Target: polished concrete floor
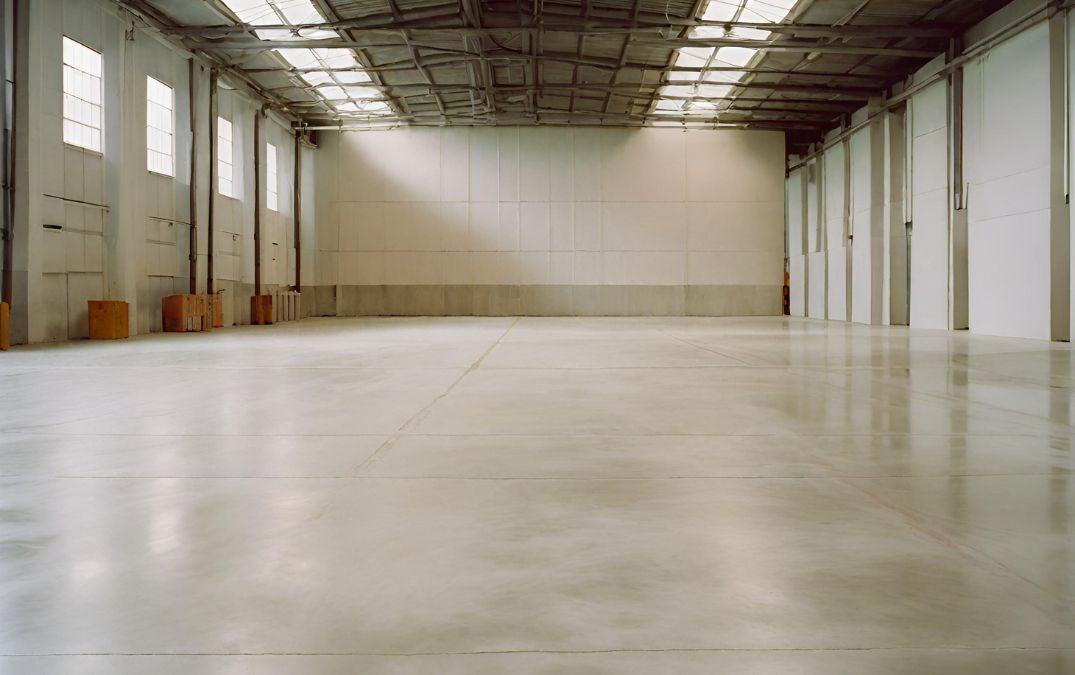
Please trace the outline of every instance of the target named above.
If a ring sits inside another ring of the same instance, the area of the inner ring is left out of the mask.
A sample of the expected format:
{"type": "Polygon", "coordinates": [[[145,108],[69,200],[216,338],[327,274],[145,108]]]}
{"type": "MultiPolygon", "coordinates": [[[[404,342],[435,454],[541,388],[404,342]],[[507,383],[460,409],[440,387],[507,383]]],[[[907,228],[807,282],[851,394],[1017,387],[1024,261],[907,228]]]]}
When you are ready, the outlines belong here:
{"type": "Polygon", "coordinates": [[[1070,345],[798,320],[677,318],[463,318],[455,319],[318,319],[270,327],[17,349],[0,356],[0,673],[732,673],[740,674],[825,673],[1075,673],[1075,449],[1072,349],[1070,345]]]}

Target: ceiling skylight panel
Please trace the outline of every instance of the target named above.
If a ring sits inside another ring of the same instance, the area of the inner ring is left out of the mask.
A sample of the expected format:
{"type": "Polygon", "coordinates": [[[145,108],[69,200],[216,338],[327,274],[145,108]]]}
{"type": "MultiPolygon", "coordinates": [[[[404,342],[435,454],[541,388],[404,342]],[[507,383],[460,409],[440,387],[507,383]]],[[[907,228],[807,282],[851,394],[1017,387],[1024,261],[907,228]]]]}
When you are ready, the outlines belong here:
{"type": "MultiPolygon", "coordinates": [[[[785,20],[787,16],[799,0],[710,0],[702,17],[706,21],[761,23],[779,23],[785,20]]],[[[744,39],[767,39],[770,33],[762,29],[741,27],[733,27],[729,32],[718,26],[700,26],[691,30],[689,37],[699,39],[721,37],[736,37],[744,39]]]]}
{"type": "Polygon", "coordinates": [[[316,58],[327,68],[359,68],[359,65],[355,59],[351,50],[344,48],[318,48],[314,50],[316,58]]]}
{"type": "Polygon", "coordinates": [[[697,81],[699,77],[699,72],[695,71],[671,71],[667,73],[667,81],[674,83],[693,83],[697,81]]]}
{"type": "Polygon", "coordinates": [[[367,116],[372,115],[386,115],[392,112],[388,104],[383,101],[369,101],[359,102],[349,101],[335,106],[337,111],[346,114],[363,115],[367,116]]]}
{"type": "MultiPolygon", "coordinates": [[[[330,108],[347,112],[342,106],[354,107],[354,112],[370,114],[384,114],[392,112],[379,89],[367,86],[353,86],[370,84],[374,81],[358,61],[350,48],[319,48],[281,47],[274,50],[290,67],[301,72],[294,74],[304,83],[313,87],[313,92],[330,108]],[[331,106],[326,103],[330,101],[345,101],[341,105],[331,106]],[[366,102],[346,102],[356,98],[366,102]]],[[[256,37],[265,40],[278,40],[335,38],[340,36],[335,30],[315,28],[298,29],[294,27],[327,23],[325,19],[311,0],[221,0],[242,22],[255,26],[278,26],[278,28],[255,30],[256,37]]]]}
{"type": "MultiPolygon", "coordinates": [[[[236,14],[243,23],[254,25],[282,25],[295,26],[324,23],[325,19],[309,0],[223,0],[224,4],[236,14]]],[[[302,31],[284,30],[255,30],[258,39],[271,40],[310,39],[322,39],[339,37],[335,30],[307,29],[302,31]]]]}
{"type": "Polygon", "coordinates": [[[286,61],[294,68],[299,69],[319,67],[319,62],[312,50],[304,48],[287,48],[274,50],[286,61]]]}
{"type": "Polygon", "coordinates": [[[661,100],[654,111],[657,115],[711,115],[715,113],[716,107],[713,103],[704,101],[661,100]]]}
{"type": "Polygon", "coordinates": [[[695,85],[669,85],[661,87],[660,92],[662,96],[669,97],[689,98],[695,95],[695,85]]]}
{"type": "Polygon", "coordinates": [[[730,21],[734,19],[738,11],[741,4],[741,0],[711,0],[707,6],[703,14],[702,19],[708,21],[730,21]]]}
{"type": "Polygon", "coordinates": [[[372,82],[372,79],[368,73],[363,70],[357,71],[338,71],[333,73],[335,80],[343,84],[356,84],[372,82]]]}
{"type": "Polygon", "coordinates": [[[721,22],[740,21],[751,23],[778,23],[784,20],[799,0],[710,0],[703,14],[702,19],[708,21],[717,21],[721,22]]]}
{"type": "Polygon", "coordinates": [[[799,0],[746,0],[742,16],[740,17],[740,21],[780,23],[784,20],[799,0]]]}
{"type": "Polygon", "coordinates": [[[714,63],[718,65],[739,66],[745,66],[758,53],[758,49],[742,47],[722,47],[718,51],[715,57],[714,63]]]}
{"type": "Polygon", "coordinates": [[[274,0],[278,10],[282,13],[285,22],[291,25],[298,25],[324,23],[324,19],[319,12],[314,6],[310,0],[274,0]]]}
{"type": "MultiPolygon", "coordinates": [[[[665,85],[660,88],[654,113],[665,114],[713,111],[728,104],[718,99],[727,99],[736,86],[748,77],[747,67],[761,50],[752,47],[727,46],[718,48],[700,47],[685,47],[678,50],[673,68],[664,77],[665,85]]],[[[799,0],[709,0],[701,18],[705,21],[732,25],[706,25],[693,27],[688,33],[689,38],[701,40],[708,39],[770,40],[773,33],[762,28],[735,26],[736,22],[762,24],[783,22],[799,0]]]]}
{"type": "Polygon", "coordinates": [[[704,67],[715,51],[713,48],[685,47],[678,51],[677,58],[675,63],[676,67],[704,67]]]}
{"type": "Polygon", "coordinates": [[[378,99],[382,98],[381,91],[373,87],[353,86],[345,86],[341,88],[349,98],[360,99],[378,99]]]}
{"type": "Polygon", "coordinates": [[[698,26],[691,29],[688,36],[689,39],[714,39],[725,38],[759,40],[767,39],[771,35],[769,31],[754,28],[740,27],[734,27],[730,30],[717,26],[698,26]]]}
{"type": "Polygon", "coordinates": [[[270,25],[280,23],[278,14],[268,0],[224,0],[224,4],[244,23],[256,25],[270,25]]]}
{"type": "Polygon", "coordinates": [[[728,84],[699,84],[697,87],[697,96],[705,98],[725,98],[731,91],[734,85],[728,84]]]}
{"type": "Polygon", "coordinates": [[[670,114],[682,114],[686,101],[676,100],[660,100],[657,104],[654,113],[659,114],[667,115],[670,114]]]}
{"type": "Polygon", "coordinates": [[[324,98],[331,100],[338,100],[346,98],[342,87],[336,86],[320,86],[317,90],[324,98]]]}
{"type": "MultiPolygon", "coordinates": [[[[743,79],[745,73],[738,71],[706,71],[701,78],[701,82],[735,83],[743,79]]],[[[697,73],[694,78],[697,79],[697,73]]]]}
{"type": "Polygon", "coordinates": [[[333,82],[333,79],[328,72],[320,71],[312,71],[312,72],[301,73],[301,77],[308,83],[315,86],[333,82]]]}

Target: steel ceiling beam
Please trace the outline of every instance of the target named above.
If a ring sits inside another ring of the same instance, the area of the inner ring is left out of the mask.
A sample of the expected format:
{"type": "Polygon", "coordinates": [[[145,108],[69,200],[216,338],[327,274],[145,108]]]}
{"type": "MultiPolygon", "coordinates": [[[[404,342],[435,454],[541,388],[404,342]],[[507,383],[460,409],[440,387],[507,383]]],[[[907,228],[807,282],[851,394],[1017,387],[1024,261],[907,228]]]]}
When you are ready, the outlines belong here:
{"type": "MultiPolygon", "coordinates": [[[[637,45],[677,49],[683,47],[725,47],[732,46],[766,51],[800,53],[857,54],[917,58],[930,58],[936,54],[933,50],[894,48],[872,45],[830,44],[816,42],[776,40],[747,40],[731,38],[676,38],[668,39],[641,37],[634,37],[637,45]]],[[[297,38],[292,40],[261,40],[255,37],[245,38],[230,37],[222,40],[202,39],[188,35],[182,41],[196,48],[241,51],[298,48],[344,48],[348,49],[407,48],[399,42],[370,42],[340,38],[318,39],[297,38]]],[[[423,49],[480,56],[472,52],[427,43],[414,45],[423,49]]]]}
{"type": "MultiPolygon", "coordinates": [[[[847,80],[873,83],[878,90],[884,85],[884,79],[880,76],[834,72],[803,71],[757,67],[718,66],[702,67],[657,66],[628,61],[623,68],[630,70],[644,70],[650,74],[661,74],[675,72],[697,73],[712,72],[742,73],[773,76],[789,76],[805,78],[817,78],[833,81],[847,80]]],[[[253,68],[237,68],[242,72],[250,74],[276,73],[298,75],[315,72],[353,72],[352,68],[328,68],[257,67],[253,68]]],[[[473,57],[455,58],[438,57],[422,59],[426,69],[449,68],[457,66],[462,62],[480,63],[483,59],[473,57]]],[[[564,63],[577,67],[582,66],[601,69],[613,70],[616,66],[610,66],[588,60],[579,60],[569,56],[547,55],[537,58],[544,61],[564,63]]],[[[370,73],[410,72],[414,68],[409,58],[403,62],[363,68],[370,73]]],[[[525,57],[511,55],[499,56],[488,54],[485,61],[525,61],[525,57]]]]}
{"type": "MultiPolygon", "coordinates": [[[[340,16],[328,0],[311,0],[317,9],[324,16],[332,17],[338,20],[340,16]]],[[[364,67],[370,64],[370,55],[363,50],[354,48],[353,53],[355,60],[364,67]]],[[[383,85],[383,82],[378,75],[374,73],[370,77],[377,85],[383,85]]],[[[348,37],[355,37],[347,32],[348,37]]],[[[335,80],[335,75],[330,75],[335,80]]],[[[341,84],[337,81],[336,84],[341,84]]]]}
{"type": "MultiPolygon", "coordinates": [[[[556,14],[527,23],[512,23],[508,21],[486,25],[460,25],[457,13],[435,15],[431,20],[397,19],[392,15],[297,25],[277,24],[215,24],[175,27],[171,33],[178,36],[221,37],[249,34],[256,30],[290,31],[343,30],[358,34],[398,33],[404,29],[416,34],[448,32],[471,35],[487,35],[493,33],[519,33],[550,32],[579,33],[591,35],[634,33],[659,33],[663,31],[699,27],[719,28],[733,33],[737,30],[761,30],[781,35],[840,39],[903,38],[911,37],[944,39],[951,34],[951,28],[934,25],[911,26],[901,25],[873,25],[779,24],[737,21],[726,22],[667,18],[640,18],[636,21],[616,19],[597,20],[565,14],[556,14]]],[[[486,17],[508,17],[512,15],[486,13],[486,17]]]]}
{"type": "MultiPolygon", "coordinates": [[[[673,70],[689,81],[694,73],[741,73],[743,82],[702,82],[733,87],[728,98],[708,100],[726,105],[718,115],[773,123],[776,116],[799,125],[786,127],[814,132],[884,91],[898,74],[875,71],[873,58],[898,59],[900,64],[931,58],[941,51],[940,43],[962,27],[939,21],[956,15],[939,11],[908,19],[906,26],[875,16],[885,24],[855,25],[869,20],[857,16],[869,0],[855,0],[853,11],[830,23],[810,23],[801,10],[779,24],[744,21],[740,11],[726,23],[698,19],[707,0],[663,8],[636,0],[612,6],[591,0],[455,0],[418,8],[388,0],[361,18],[335,0],[314,0],[326,21],[298,26],[241,24],[220,0],[197,0],[214,9],[221,18],[219,24],[180,26],[171,18],[153,27],[224,67],[273,104],[308,119],[354,118],[333,110],[332,101],[291,101],[287,91],[314,91],[301,83],[303,73],[328,71],[333,82],[341,69],[274,67],[259,59],[257,68],[236,67],[262,51],[293,48],[344,48],[358,51],[362,65],[386,96],[398,103],[398,113],[373,124],[435,124],[438,117],[445,123],[577,123],[638,125],[678,117],[649,113],[657,98],[673,98],[660,93],[666,81],[673,70]],[[730,46],[757,49],[761,55],[746,66],[674,67],[676,49],[687,47],[718,48],[730,46]],[[268,89],[258,80],[279,73],[300,86],[268,89]],[[259,40],[255,31],[289,30],[295,39],[259,40]],[[301,36],[308,29],[337,31],[340,36],[318,41],[301,36]],[[804,55],[798,66],[768,58],[777,53],[804,55]],[[420,76],[419,84],[392,84],[401,74],[420,76]],[[735,36],[747,31],[765,31],[767,39],[742,39],[735,36]],[[709,28],[710,38],[688,37],[698,27],[709,28]],[[557,51],[546,49],[555,35],[557,51]]],[[[160,0],[114,0],[122,6],[132,3],[151,6],[160,0]]],[[[693,124],[703,118],[685,114],[681,119],[693,124]]],[[[965,0],[934,0],[934,6],[965,0]]]]}
{"type": "MultiPolygon", "coordinates": [[[[275,109],[294,116],[288,101],[270,93],[258,82],[211,51],[193,48],[192,51],[207,61],[220,72],[225,73],[234,78],[275,109]]],[[[167,29],[177,25],[176,21],[169,15],[155,7],[148,6],[143,0],[112,0],[120,7],[147,26],[162,34],[166,34],[167,29]]]]}
{"type": "MultiPolygon", "coordinates": [[[[581,84],[541,82],[535,84],[526,84],[518,85],[500,84],[489,88],[500,93],[548,90],[569,91],[594,91],[614,93],[619,96],[633,93],[648,96],[650,91],[670,85],[663,82],[622,84],[612,83],[593,83],[581,84]]],[[[777,83],[741,82],[737,83],[725,83],[734,88],[757,89],[838,96],[857,97],[856,100],[865,101],[877,91],[867,87],[847,87],[777,83]]],[[[399,94],[416,91],[426,95],[433,95],[439,92],[454,92],[467,93],[483,88],[478,86],[459,84],[400,84],[396,85],[386,85],[382,88],[399,94]]],[[[265,90],[274,93],[290,90],[308,90],[310,87],[288,86],[265,90]]],[[[316,101],[294,103],[303,105],[317,103],[316,101]]]]}
{"type": "MultiPolygon", "coordinates": [[[[612,95],[619,76],[626,64],[628,51],[631,45],[632,39],[632,35],[628,33],[624,35],[616,67],[613,71],[610,82],[611,86],[607,89],[602,108],[605,113],[608,113],[612,99],[612,95]]],[[[631,8],[631,17],[632,21],[636,19],[641,9],[641,0],[633,0],[631,8]]],[[[630,103],[628,103],[628,111],[630,111],[630,103]]]]}

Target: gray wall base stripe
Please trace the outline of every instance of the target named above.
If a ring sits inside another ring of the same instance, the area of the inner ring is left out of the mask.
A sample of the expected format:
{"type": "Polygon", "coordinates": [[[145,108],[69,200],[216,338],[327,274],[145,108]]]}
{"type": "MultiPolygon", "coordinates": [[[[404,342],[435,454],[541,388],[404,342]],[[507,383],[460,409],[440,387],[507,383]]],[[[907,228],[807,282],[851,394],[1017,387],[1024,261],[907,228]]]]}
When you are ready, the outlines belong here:
{"type": "Polygon", "coordinates": [[[681,316],[757,316],[780,315],[782,310],[782,287],[777,285],[705,285],[655,286],[633,285],[341,285],[311,287],[314,303],[306,312],[313,316],[681,316]]]}

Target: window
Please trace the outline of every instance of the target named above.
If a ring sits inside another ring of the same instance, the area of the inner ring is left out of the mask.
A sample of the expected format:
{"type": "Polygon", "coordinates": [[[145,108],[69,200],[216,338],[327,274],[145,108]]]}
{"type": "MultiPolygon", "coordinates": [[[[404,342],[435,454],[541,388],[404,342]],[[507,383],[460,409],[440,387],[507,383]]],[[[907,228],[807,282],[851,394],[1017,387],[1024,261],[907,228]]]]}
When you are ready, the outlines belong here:
{"type": "Polygon", "coordinates": [[[173,122],[173,89],[152,77],[147,77],[147,167],[149,171],[174,177],[173,122]]]}
{"type": "Polygon", "coordinates": [[[226,119],[222,117],[217,117],[217,157],[218,193],[230,197],[234,197],[233,155],[232,124],[226,119]]]}
{"type": "Polygon", "coordinates": [[[98,152],[102,149],[102,60],[101,54],[64,35],[63,41],[63,135],[65,143],[98,152]]]}
{"type": "Polygon", "coordinates": [[[266,180],[266,203],[268,208],[274,211],[278,211],[277,157],[277,147],[271,143],[268,143],[266,149],[266,161],[267,165],[266,180]]]}

